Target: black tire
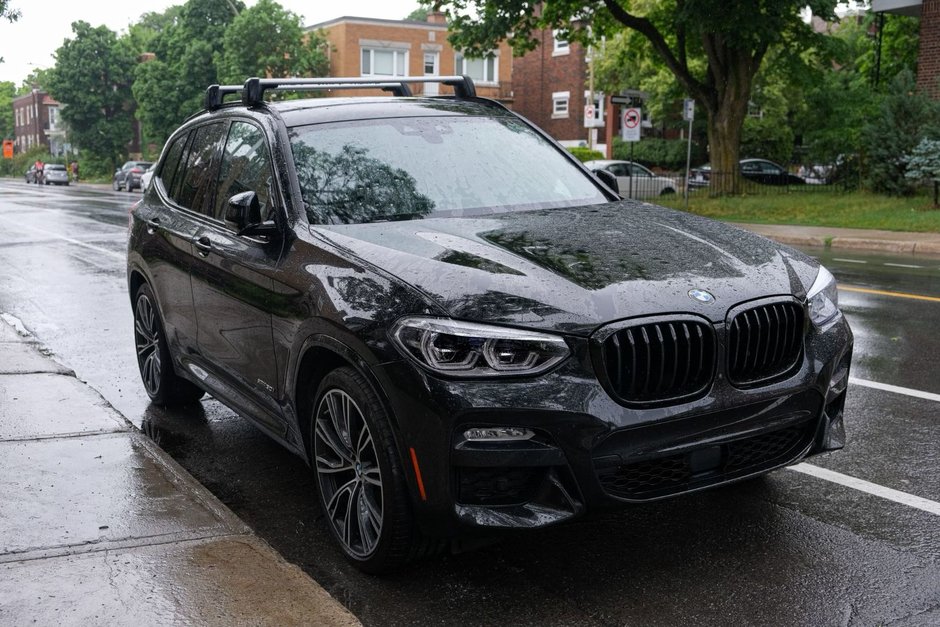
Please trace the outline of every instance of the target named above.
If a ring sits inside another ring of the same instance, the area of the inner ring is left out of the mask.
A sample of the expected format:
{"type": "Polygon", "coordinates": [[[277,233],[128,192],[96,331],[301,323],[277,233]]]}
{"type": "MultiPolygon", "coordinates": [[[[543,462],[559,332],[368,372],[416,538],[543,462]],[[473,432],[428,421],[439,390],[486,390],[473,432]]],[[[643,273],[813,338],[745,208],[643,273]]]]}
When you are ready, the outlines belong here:
{"type": "Polygon", "coordinates": [[[129,185],[131,184],[126,184],[125,187],[125,191],[129,193],[133,192],[135,190],[129,185]]]}
{"type": "Polygon", "coordinates": [[[115,191],[119,191],[121,190],[121,186],[117,180],[113,178],[112,183],[112,189],[115,191]]]}
{"type": "Polygon", "coordinates": [[[155,404],[166,406],[185,405],[198,401],[205,393],[194,384],[180,377],[175,373],[160,314],[152,291],[149,285],[145,283],[138,289],[134,302],[134,334],[139,369],[144,387],[148,395],[155,404]]]}
{"type": "Polygon", "coordinates": [[[661,196],[672,195],[676,193],[674,189],[670,188],[666,188],[662,190],[660,194],[661,196]]]}
{"type": "Polygon", "coordinates": [[[374,575],[390,572],[421,556],[434,552],[437,547],[420,536],[414,524],[404,475],[387,414],[371,386],[360,373],[348,366],[331,371],[320,383],[310,419],[312,469],[316,478],[320,501],[330,532],[348,560],[360,570],[374,575]]]}

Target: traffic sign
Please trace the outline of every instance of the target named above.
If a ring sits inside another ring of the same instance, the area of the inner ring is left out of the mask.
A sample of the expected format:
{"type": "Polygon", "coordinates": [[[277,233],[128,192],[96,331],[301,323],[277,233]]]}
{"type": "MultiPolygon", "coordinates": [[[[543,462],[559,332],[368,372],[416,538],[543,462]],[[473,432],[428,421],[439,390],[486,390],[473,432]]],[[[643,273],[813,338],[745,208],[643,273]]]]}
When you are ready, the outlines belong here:
{"type": "Polygon", "coordinates": [[[694,120],[695,107],[695,103],[694,99],[684,99],[683,104],[683,119],[686,121],[690,121],[694,120]]]}
{"type": "Polygon", "coordinates": [[[604,121],[601,116],[598,115],[598,108],[591,104],[589,104],[584,107],[584,127],[589,128],[593,128],[604,127],[604,121]]]}
{"type": "Polygon", "coordinates": [[[641,133],[640,129],[642,120],[642,113],[640,107],[631,107],[623,109],[621,117],[622,139],[629,142],[640,141],[640,137],[641,133]]]}
{"type": "Polygon", "coordinates": [[[3,154],[3,158],[9,159],[13,158],[14,150],[14,142],[11,140],[3,140],[2,148],[3,154]]]}

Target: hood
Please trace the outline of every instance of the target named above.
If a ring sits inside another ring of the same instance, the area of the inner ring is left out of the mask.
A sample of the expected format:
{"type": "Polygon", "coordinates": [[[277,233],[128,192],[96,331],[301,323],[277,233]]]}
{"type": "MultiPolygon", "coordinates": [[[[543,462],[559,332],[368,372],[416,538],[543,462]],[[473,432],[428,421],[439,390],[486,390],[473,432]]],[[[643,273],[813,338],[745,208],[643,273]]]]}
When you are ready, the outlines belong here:
{"type": "Polygon", "coordinates": [[[419,289],[454,318],[587,334],[600,325],[625,318],[666,313],[694,313],[716,321],[723,320],[728,309],[741,302],[765,296],[792,294],[802,299],[817,273],[817,264],[802,253],[730,225],[644,203],[626,201],[578,208],[512,212],[480,217],[442,218],[349,225],[312,226],[310,231],[419,289]],[[714,302],[700,303],[689,296],[692,289],[705,290],[714,296],[714,302]]]}

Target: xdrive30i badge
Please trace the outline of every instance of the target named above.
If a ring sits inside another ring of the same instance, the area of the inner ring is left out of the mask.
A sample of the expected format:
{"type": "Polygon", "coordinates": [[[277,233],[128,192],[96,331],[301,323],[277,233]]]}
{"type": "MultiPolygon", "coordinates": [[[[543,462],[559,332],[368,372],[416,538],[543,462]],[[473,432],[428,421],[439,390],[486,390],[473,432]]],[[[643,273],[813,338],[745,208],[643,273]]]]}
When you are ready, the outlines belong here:
{"type": "Polygon", "coordinates": [[[715,301],[714,295],[705,290],[699,289],[691,289],[688,293],[689,297],[693,299],[702,303],[711,303],[715,301]]]}

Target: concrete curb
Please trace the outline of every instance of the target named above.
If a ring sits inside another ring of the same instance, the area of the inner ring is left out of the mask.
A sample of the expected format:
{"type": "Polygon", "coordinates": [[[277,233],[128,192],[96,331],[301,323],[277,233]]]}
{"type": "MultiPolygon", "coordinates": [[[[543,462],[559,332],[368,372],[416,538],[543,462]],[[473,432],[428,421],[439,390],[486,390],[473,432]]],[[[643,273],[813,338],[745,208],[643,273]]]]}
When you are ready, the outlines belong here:
{"type": "Polygon", "coordinates": [[[289,563],[171,457],[69,369],[56,361],[15,317],[0,314],[0,494],[0,624],[60,624],[65,616],[68,624],[215,624],[359,626],[357,618],[297,566],[289,563]]]}
{"type": "Polygon", "coordinates": [[[772,225],[737,223],[729,223],[736,226],[769,238],[786,245],[825,248],[835,250],[863,251],[903,255],[940,255],[940,233],[908,232],[897,232],[829,227],[812,227],[788,225],[772,225]]]}

